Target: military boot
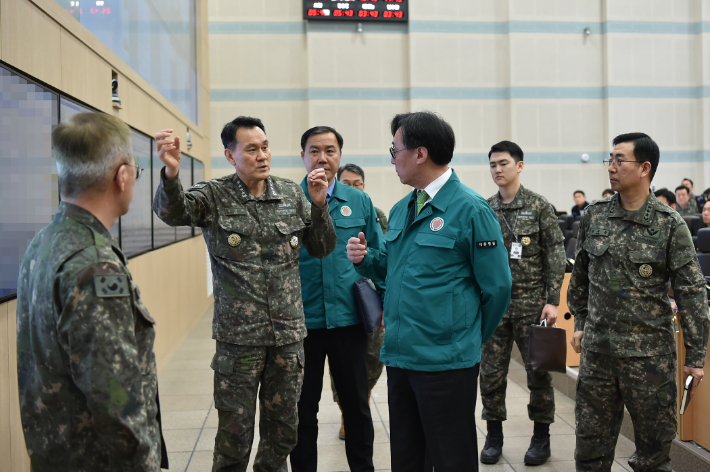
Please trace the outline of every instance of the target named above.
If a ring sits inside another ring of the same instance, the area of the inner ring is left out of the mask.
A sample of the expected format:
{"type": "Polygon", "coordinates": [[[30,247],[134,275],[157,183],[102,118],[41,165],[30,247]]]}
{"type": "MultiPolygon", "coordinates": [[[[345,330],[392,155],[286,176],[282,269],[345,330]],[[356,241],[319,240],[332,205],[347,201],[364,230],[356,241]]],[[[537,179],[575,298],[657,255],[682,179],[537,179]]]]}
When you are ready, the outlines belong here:
{"type": "Polygon", "coordinates": [[[345,439],[344,418],[342,412],[342,408],[339,401],[337,403],[341,412],[341,426],[339,431],[338,436],[340,440],[345,440],[345,439]]]}
{"type": "Polygon", "coordinates": [[[524,463],[527,465],[541,465],[546,463],[551,454],[550,445],[550,438],[549,434],[545,435],[534,434],[531,440],[530,446],[524,457],[524,463]]]}
{"type": "Polygon", "coordinates": [[[480,462],[484,464],[496,464],[499,460],[502,454],[503,440],[503,435],[494,435],[489,433],[487,434],[484,447],[480,454],[480,462]]]}

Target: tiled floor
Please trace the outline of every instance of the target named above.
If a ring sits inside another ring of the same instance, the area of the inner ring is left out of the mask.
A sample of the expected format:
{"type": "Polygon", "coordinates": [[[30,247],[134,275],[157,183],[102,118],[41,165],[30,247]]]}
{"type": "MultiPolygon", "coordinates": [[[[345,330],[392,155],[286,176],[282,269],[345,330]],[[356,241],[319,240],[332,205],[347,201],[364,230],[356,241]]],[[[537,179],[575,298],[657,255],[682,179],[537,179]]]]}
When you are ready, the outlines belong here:
{"type": "MultiPolygon", "coordinates": [[[[212,401],[213,377],[209,365],[216,346],[211,338],[211,314],[202,319],[168,364],[159,373],[164,435],[169,454],[170,470],[180,472],[211,471],[212,452],[217,424],[217,414],[212,401]]],[[[494,472],[532,470],[539,472],[559,472],[574,471],[574,402],[556,391],[556,422],[551,426],[552,444],[552,456],[545,466],[527,467],[523,464],[523,457],[529,445],[533,427],[527,416],[527,390],[524,370],[517,362],[511,362],[507,394],[508,419],[504,424],[505,444],[503,458],[494,466],[480,465],[481,472],[494,472]]],[[[338,440],[337,434],[340,424],[340,413],[331,396],[329,382],[326,378],[319,412],[319,471],[326,472],[348,471],[343,441],[338,440]]],[[[386,372],[373,390],[372,413],[375,431],[374,462],[377,471],[388,471],[390,467],[389,436],[389,420],[387,402],[386,372]]],[[[621,436],[616,449],[617,457],[611,471],[630,471],[627,460],[634,450],[633,443],[621,436]]],[[[485,438],[485,423],[479,420],[478,448],[482,448],[485,438]]],[[[481,401],[478,397],[476,406],[480,415],[481,401]]],[[[258,428],[255,433],[254,450],[258,441],[258,428]]]]}

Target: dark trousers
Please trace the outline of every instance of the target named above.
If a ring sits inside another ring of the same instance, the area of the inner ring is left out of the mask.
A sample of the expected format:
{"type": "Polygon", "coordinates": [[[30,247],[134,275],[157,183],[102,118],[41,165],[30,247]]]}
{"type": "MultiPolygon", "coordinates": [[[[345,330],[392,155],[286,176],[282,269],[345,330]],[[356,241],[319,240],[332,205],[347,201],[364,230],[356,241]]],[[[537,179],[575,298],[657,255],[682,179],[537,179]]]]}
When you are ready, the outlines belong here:
{"type": "Polygon", "coordinates": [[[345,441],[346,455],[351,472],[374,472],[373,455],[374,430],[368,400],[368,382],[366,366],[367,337],[361,325],[356,325],[341,328],[308,330],[304,343],[306,365],[301,395],[298,405],[299,424],[298,431],[298,443],[291,453],[291,467],[293,472],[317,472],[317,447],[318,425],[317,417],[323,384],[325,358],[328,357],[330,370],[339,396],[347,433],[345,441]]]}
{"type": "Polygon", "coordinates": [[[423,372],[387,367],[392,472],[430,472],[433,464],[435,472],[465,472],[478,471],[478,458],[475,409],[479,364],[470,368],[437,372],[423,372]],[[427,466],[427,454],[432,464],[427,466]]]}

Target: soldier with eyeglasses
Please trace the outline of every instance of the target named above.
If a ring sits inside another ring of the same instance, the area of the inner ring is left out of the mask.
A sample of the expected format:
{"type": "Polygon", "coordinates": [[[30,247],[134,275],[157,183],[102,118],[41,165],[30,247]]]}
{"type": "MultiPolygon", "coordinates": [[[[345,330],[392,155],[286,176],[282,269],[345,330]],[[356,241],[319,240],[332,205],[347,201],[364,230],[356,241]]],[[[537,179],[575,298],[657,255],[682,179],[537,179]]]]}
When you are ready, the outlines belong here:
{"type": "Polygon", "coordinates": [[[571,343],[576,352],[581,352],[575,407],[576,435],[576,471],[610,471],[614,458],[614,452],[626,406],[633,421],[636,450],[628,461],[634,471],[671,471],[670,448],[676,434],[677,364],[673,314],[668,295],[669,287],[673,288],[686,351],[683,379],[692,374],[696,386],[702,379],[708,341],[708,309],[704,278],[698,263],[690,232],[683,219],[677,212],[661,202],[650,191],[650,185],[659,163],[659,147],[650,137],[642,133],[630,133],[615,137],[610,158],[606,159],[611,187],[618,194],[595,202],[588,207],[579,228],[575,260],[568,291],[568,305],[575,318],[575,331],[571,343]]]}

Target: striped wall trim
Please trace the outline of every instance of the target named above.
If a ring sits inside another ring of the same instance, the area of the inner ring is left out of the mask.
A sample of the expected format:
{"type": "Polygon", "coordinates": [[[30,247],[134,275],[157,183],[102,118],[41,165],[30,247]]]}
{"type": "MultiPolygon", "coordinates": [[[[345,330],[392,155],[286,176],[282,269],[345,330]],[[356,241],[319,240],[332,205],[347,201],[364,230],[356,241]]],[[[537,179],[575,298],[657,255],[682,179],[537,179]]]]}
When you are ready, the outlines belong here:
{"type": "MultiPolygon", "coordinates": [[[[585,165],[594,166],[601,166],[603,160],[608,156],[608,152],[591,152],[583,151],[557,152],[535,152],[525,153],[524,161],[528,164],[582,164],[581,157],[584,153],[589,154],[591,160],[585,165]]],[[[661,151],[660,161],[677,163],[698,162],[710,162],[710,150],[698,151],[661,151]]],[[[365,167],[386,167],[391,166],[389,154],[384,153],[380,155],[343,155],[341,164],[350,163],[365,167]]],[[[488,165],[488,153],[456,153],[452,161],[452,166],[461,165],[488,165]]],[[[298,156],[272,156],[271,168],[299,168],[303,167],[302,159],[298,156]]],[[[224,156],[214,156],[212,160],[212,169],[227,169],[232,168],[224,156]]]]}
{"type": "Polygon", "coordinates": [[[625,98],[676,99],[680,98],[693,99],[710,97],[710,86],[686,87],[668,87],[611,86],[607,87],[511,87],[507,88],[485,87],[422,87],[400,88],[315,88],[293,89],[211,89],[209,99],[213,102],[283,101],[334,100],[395,100],[399,101],[416,100],[497,100],[520,99],[590,99],[625,98]]]}
{"type": "MultiPolygon", "coordinates": [[[[590,28],[591,34],[624,33],[653,34],[697,34],[710,32],[710,22],[643,22],[621,21],[593,22],[534,21],[487,22],[473,21],[433,21],[413,20],[406,24],[380,24],[363,22],[363,33],[395,33],[399,34],[418,33],[504,34],[517,33],[582,34],[585,28],[590,28]]],[[[355,33],[356,22],[308,22],[304,21],[278,22],[232,22],[210,21],[209,26],[209,34],[299,34],[324,32],[355,33]]]]}

